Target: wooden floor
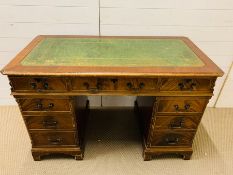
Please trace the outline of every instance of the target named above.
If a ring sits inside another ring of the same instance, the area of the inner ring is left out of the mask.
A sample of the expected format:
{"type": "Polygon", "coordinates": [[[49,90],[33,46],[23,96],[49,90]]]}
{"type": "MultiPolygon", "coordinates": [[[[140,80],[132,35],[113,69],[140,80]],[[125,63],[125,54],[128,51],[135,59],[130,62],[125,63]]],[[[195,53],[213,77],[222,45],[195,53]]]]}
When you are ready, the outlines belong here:
{"type": "Polygon", "coordinates": [[[223,175],[227,174],[231,175],[233,171],[233,109],[213,108],[208,108],[205,112],[204,116],[197,133],[193,146],[194,152],[191,160],[187,161],[181,159],[173,155],[159,157],[148,162],[144,162],[141,155],[142,151],[141,143],[137,121],[132,109],[111,109],[105,108],[100,110],[92,109],[88,121],[86,137],[86,143],[85,156],[83,161],[77,161],[70,157],[49,156],[39,162],[34,162],[31,155],[30,148],[31,147],[29,138],[18,108],[15,106],[0,106],[0,175],[29,174],[57,174],[72,174],[93,175],[97,174],[104,175],[121,175],[125,174],[130,175],[140,174],[167,175],[198,175],[202,174],[211,175],[223,175]]]}

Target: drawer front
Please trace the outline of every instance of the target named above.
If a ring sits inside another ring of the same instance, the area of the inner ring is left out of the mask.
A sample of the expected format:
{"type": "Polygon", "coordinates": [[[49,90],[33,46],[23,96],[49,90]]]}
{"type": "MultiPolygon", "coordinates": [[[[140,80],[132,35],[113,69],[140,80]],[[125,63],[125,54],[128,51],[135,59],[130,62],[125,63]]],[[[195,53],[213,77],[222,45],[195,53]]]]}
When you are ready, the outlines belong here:
{"type": "Polygon", "coordinates": [[[131,93],[135,93],[147,91],[154,91],[158,90],[158,84],[157,86],[158,80],[159,79],[146,78],[142,79],[144,78],[131,79],[127,78],[121,78],[123,79],[119,79],[118,82],[117,90],[123,91],[127,91],[131,93]]]}
{"type": "Polygon", "coordinates": [[[197,129],[199,123],[201,118],[201,116],[156,116],[156,118],[154,124],[155,127],[154,128],[158,130],[163,129],[197,129]]]}
{"type": "Polygon", "coordinates": [[[32,145],[35,146],[68,146],[77,145],[77,141],[76,134],[75,132],[67,132],[69,131],[63,132],[41,132],[37,131],[39,132],[32,132],[30,133],[32,141],[32,145]]]}
{"type": "Polygon", "coordinates": [[[195,134],[195,132],[154,132],[154,133],[151,139],[151,146],[191,146],[192,144],[193,139],[195,134]]]}
{"type": "Polygon", "coordinates": [[[75,118],[71,115],[73,114],[58,114],[54,115],[41,116],[31,115],[25,115],[24,118],[27,126],[29,130],[32,129],[74,129],[76,125],[75,120],[75,118]]]}
{"type": "Polygon", "coordinates": [[[144,79],[136,78],[138,79],[132,78],[73,78],[71,82],[71,86],[73,91],[83,91],[88,93],[92,93],[111,92],[117,92],[117,91],[121,92],[134,93],[151,90],[156,90],[158,86],[157,85],[158,80],[156,79],[147,79],[149,78],[144,79]]]}
{"type": "Polygon", "coordinates": [[[184,78],[165,78],[161,80],[160,92],[161,91],[188,91],[192,92],[199,91],[213,91],[213,87],[214,85],[215,79],[208,79],[184,78]]]}
{"type": "Polygon", "coordinates": [[[43,77],[39,78],[35,77],[10,77],[10,83],[12,87],[12,91],[19,92],[27,91],[40,93],[47,92],[60,92],[67,91],[67,84],[65,79],[64,78],[48,77],[49,78],[43,77]]]}
{"type": "Polygon", "coordinates": [[[157,106],[156,109],[157,113],[201,113],[204,111],[209,99],[205,97],[159,97],[157,102],[157,106]]]}
{"type": "Polygon", "coordinates": [[[110,82],[106,79],[99,78],[95,78],[89,77],[91,78],[72,78],[71,81],[71,87],[73,91],[77,91],[91,93],[98,93],[104,90],[111,90],[112,88],[111,82],[110,82]]]}
{"type": "Polygon", "coordinates": [[[22,111],[71,111],[71,103],[69,99],[41,99],[31,98],[27,98],[25,99],[17,99],[17,103],[18,102],[20,106],[22,111]]]}

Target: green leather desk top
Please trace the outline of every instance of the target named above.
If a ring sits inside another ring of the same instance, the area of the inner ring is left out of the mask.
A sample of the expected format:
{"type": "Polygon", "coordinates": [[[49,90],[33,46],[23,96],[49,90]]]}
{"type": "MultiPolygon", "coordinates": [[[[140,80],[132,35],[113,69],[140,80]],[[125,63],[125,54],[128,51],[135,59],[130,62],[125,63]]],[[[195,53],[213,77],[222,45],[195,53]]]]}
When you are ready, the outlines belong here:
{"type": "Polygon", "coordinates": [[[68,76],[100,76],[102,77],[109,76],[113,77],[118,76],[156,77],[161,76],[180,76],[184,77],[197,76],[201,76],[205,77],[210,76],[222,76],[223,74],[222,70],[212,62],[210,58],[206,55],[190,40],[186,37],[164,36],[92,36],[66,35],[39,35],[32,40],[21,52],[19,52],[13,60],[1,70],[2,74],[13,76],[68,76]]]}
{"type": "Polygon", "coordinates": [[[36,47],[21,61],[21,65],[26,66],[86,66],[121,67],[161,67],[171,66],[174,67],[201,67],[205,65],[190,48],[180,39],[123,39],[79,38],[45,38],[44,40],[40,41],[36,47]]]}

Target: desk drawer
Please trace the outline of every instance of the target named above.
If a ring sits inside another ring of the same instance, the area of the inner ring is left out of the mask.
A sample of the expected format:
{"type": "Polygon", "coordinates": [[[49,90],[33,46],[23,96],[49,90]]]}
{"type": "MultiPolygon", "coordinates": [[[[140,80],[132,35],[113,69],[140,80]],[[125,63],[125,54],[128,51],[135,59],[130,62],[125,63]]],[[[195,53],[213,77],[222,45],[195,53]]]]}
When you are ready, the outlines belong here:
{"type": "Polygon", "coordinates": [[[67,91],[67,84],[65,79],[64,78],[50,77],[9,77],[11,86],[12,86],[12,91],[19,92],[24,92],[24,91],[41,93],[46,92],[60,92],[67,91]]]}
{"type": "Polygon", "coordinates": [[[72,114],[58,114],[54,115],[48,115],[44,116],[36,115],[26,115],[24,116],[25,122],[29,130],[32,129],[75,129],[76,123],[75,124],[75,119],[72,114]]]}
{"type": "Polygon", "coordinates": [[[73,146],[77,145],[78,141],[77,143],[76,133],[74,132],[69,131],[59,132],[51,132],[38,131],[34,132],[30,132],[31,137],[32,141],[32,145],[35,146],[49,146],[53,147],[60,146],[73,146]]]}
{"type": "Polygon", "coordinates": [[[121,78],[123,79],[119,79],[119,81],[117,89],[123,91],[127,91],[133,93],[135,93],[147,91],[154,91],[158,90],[158,84],[157,86],[158,80],[159,79],[147,78],[135,78],[137,79],[121,78]]]}
{"type": "Polygon", "coordinates": [[[162,132],[154,132],[154,133],[151,139],[151,146],[191,146],[192,144],[195,133],[196,132],[166,132],[160,131],[162,132]]]}
{"type": "Polygon", "coordinates": [[[158,130],[163,129],[170,129],[174,130],[179,129],[193,129],[193,130],[197,129],[199,123],[201,118],[201,116],[184,116],[181,115],[177,116],[156,116],[154,123],[154,129],[158,130]]]}
{"type": "Polygon", "coordinates": [[[17,102],[18,102],[20,106],[22,111],[42,111],[71,111],[71,101],[68,99],[54,99],[32,98],[26,98],[20,99],[22,98],[17,98],[17,102]]]}
{"type": "Polygon", "coordinates": [[[109,90],[111,89],[111,85],[109,81],[107,79],[97,78],[89,77],[91,78],[86,78],[76,77],[71,79],[71,87],[73,91],[77,91],[91,93],[98,93],[104,90],[109,90]]]}
{"type": "Polygon", "coordinates": [[[200,113],[204,112],[206,106],[209,100],[209,98],[207,97],[158,97],[157,100],[156,112],[159,113],[171,113],[175,114],[184,113],[188,114],[189,113],[200,113]]]}
{"type": "Polygon", "coordinates": [[[158,89],[157,83],[158,81],[159,80],[150,78],[152,79],[144,78],[146,79],[138,78],[96,78],[90,77],[92,78],[73,78],[71,82],[71,86],[73,91],[77,91],[91,93],[111,92],[116,92],[137,93],[137,92],[154,90],[158,89]]]}
{"type": "Polygon", "coordinates": [[[200,91],[207,91],[211,92],[213,91],[213,87],[214,85],[215,79],[206,79],[188,78],[163,78],[161,81],[160,91],[177,91],[175,92],[182,91],[187,91],[191,92],[200,91]]]}

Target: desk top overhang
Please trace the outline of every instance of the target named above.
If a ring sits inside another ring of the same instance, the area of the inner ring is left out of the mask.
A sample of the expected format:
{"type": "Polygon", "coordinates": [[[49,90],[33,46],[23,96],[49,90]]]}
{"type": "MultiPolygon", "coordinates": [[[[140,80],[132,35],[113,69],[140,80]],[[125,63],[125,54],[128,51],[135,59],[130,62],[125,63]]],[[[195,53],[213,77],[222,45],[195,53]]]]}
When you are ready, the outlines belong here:
{"type": "Polygon", "coordinates": [[[10,75],[26,75],[49,76],[140,76],[145,77],[168,76],[202,76],[206,77],[211,76],[223,76],[223,71],[217,66],[193,43],[189,39],[185,37],[136,37],[96,36],[44,35],[40,35],[31,41],[2,71],[3,74],[10,75]]]}

